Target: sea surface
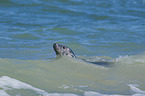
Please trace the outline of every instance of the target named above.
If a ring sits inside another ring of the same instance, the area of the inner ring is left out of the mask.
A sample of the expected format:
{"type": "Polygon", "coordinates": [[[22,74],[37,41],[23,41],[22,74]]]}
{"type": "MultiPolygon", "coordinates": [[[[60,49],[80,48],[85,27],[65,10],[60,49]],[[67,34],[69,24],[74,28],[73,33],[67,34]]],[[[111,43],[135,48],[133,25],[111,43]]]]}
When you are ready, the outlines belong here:
{"type": "Polygon", "coordinates": [[[145,20],[145,0],[0,0],[0,96],[145,96],[145,20]],[[53,43],[56,43],[68,46],[72,49],[78,58],[76,59],[67,57],[57,58],[52,47],[53,43]]]}

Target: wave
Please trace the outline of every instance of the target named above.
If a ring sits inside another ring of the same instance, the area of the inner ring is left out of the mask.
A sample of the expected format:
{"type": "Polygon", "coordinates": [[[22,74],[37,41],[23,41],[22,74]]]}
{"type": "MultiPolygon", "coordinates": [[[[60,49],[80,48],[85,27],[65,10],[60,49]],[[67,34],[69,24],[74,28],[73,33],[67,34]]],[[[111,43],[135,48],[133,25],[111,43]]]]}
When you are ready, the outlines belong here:
{"type": "MultiPolygon", "coordinates": [[[[7,76],[3,76],[1,77],[0,78],[0,85],[1,91],[0,89],[1,96],[8,96],[15,95],[19,95],[19,90],[16,90],[17,89],[19,89],[24,90],[25,94],[26,95],[30,95],[30,94],[28,90],[32,90],[34,91],[35,95],[33,94],[35,96],[36,96],[37,93],[37,95],[46,96],[79,96],[79,95],[68,93],[49,93],[45,91],[34,87],[26,83],[20,81],[13,78],[11,78],[7,76]],[[15,93],[12,92],[15,90],[15,92],[15,93]],[[26,90],[23,89],[28,89],[26,90]],[[9,90],[10,92],[7,91],[9,90]]],[[[145,91],[143,91],[136,87],[137,86],[139,85],[134,84],[130,84],[127,86],[129,86],[131,90],[135,92],[136,93],[131,96],[140,96],[145,95],[145,91]]],[[[106,94],[102,94],[98,92],[89,91],[85,91],[84,94],[84,96],[129,96],[127,95],[118,95],[116,94],[117,95],[111,94],[113,95],[106,94]]],[[[30,91],[31,92],[33,91],[30,91]]]]}
{"type": "MultiPolygon", "coordinates": [[[[15,89],[21,89],[22,90],[23,89],[28,89],[26,90],[25,90],[26,94],[25,95],[29,94],[28,95],[28,96],[33,93],[29,93],[29,91],[26,91],[29,90],[33,90],[35,94],[43,96],[78,96],[74,94],[64,93],[65,94],[59,93],[49,93],[40,89],[34,87],[28,84],[15,79],[11,78],[7,76],[3,76],[1,77],[0,78],[0,88],[2,88],[2,90],[0,90],[1,94],[1,96],[10,96],[15,94],[13,92],[15,89]],[[12,94],[9,94],[8,90],[11,91],[10,93],[12,94]]],[[[16,90],[16,94],[15,95],[19,95],[19,90],[16,90]]],[[[33,95],[35,96],[34,93],[33,95]]]]}
{"type": "Polygon", "coordinates": [[[140,65],[140,64],[144,66],[145,62],[145,58],[144,60],[145,56],[145,53],[144,52],[136,55],[132,55],[128,56],[130,55],[121,56],[121,55],[116,58],[114,58],[107,56],[88,56],[90,57],[86,56],[78,56],[78,58],[82,59],[89,62],[97,62],[95,63],[99,62],[97,63],[101,62],[104,63],[102,62],[106,63],[105,62],[107,63],[108,61],[108,64],[112,64],[111,63],[116,65],[119,66],[124,66],[124,64],[127,65],[140,65]]]}
{"type": "MultiPolygon", "coordinates": [[[[94,96],[98,95],[103,96],[126,96],[126,94],[133,95],[131,96],[136,96],[142,94],[144,95],[144,91],[145,87],[141,85],[145,85],[144,80],[145,82],[145,77],[141,74],[145,73],[144,68],[145,68],[145,64],[144,59],[145,55],[143,54],[138,54],[140,55],[130,56],[121,56],[117,58],[105,57],[89,57],[87,60],[94,62],[98,62],[96,61],[103,62],[113,62],[111,67],[105,66],[94,64],[93,64],[77,59],[65,57],[59,59],[41,60],[25,60],[11,59],[1,58],[0,61],[0,71],[1,69],[0,78],[0,91],[4,94],[8,94],[3,96],[8,96],[12,94],[23,94],[25,93],[32,94],[32,96],[42,95],[43,96],[70,96],[78,96],[82,95],[87,96],[94,96]],[[122,94],[124,95],[119,95],[122,94]]],[[[86,58],[88,57],[83,57],[86,58]]]]}
{"type": "Polygon", "coordinates": [[[123,56],[119,56],[118,59],[117,57],[115,61],[123,64],[124,65],[125,64],[134,65],[145,64],[145,58],[144,60],[145,56],[143,52],[142,54],[135,55],[127,56],[129,55],[123,56]]]}

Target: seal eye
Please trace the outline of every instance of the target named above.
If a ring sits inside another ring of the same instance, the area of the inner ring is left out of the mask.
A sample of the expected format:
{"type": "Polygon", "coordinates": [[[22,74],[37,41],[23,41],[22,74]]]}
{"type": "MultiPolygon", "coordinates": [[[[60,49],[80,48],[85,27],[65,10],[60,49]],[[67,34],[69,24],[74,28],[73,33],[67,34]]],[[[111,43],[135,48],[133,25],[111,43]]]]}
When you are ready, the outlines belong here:
{"type": "Polygon", "coordinates": [[[65,49],[65,47],[62,48],[65,49]]]}

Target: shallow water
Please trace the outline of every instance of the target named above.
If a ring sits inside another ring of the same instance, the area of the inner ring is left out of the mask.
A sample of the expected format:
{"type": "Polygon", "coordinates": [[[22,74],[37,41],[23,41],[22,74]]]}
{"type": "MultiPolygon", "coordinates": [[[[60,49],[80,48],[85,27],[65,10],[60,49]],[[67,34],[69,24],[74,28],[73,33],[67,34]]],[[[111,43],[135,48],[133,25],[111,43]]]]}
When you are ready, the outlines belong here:
{"type": "MultiPolygon", "coordinates": [[[[113,95],[117,94],[122,96],[125,95],[134,95],[138,94],[145,95],[145,82],[145,78],[143,74],[144,73],[145,73],[144,69],[145,67],[145,55],[140,55],[138,56],[130,56],[120,57],[116,59],[111,59],[113,63],[114,64],[110,67],[98,65],[87,63],[76,59],[65,57],[55,60],[28,60],[6,59],[0,59],[0,65],[1,63],[0,71],[1,69],[0,78],[0,90],[5,92],[6,93],[11,96],[20,95],[20,96],[24,96],[32,94],[32,96],[42,95],[45,96],[50,96],[56,94],[60,96],[68,96],[68,94],[74,96],[94,96],[99,95],[103,96],[107,95],[113,95]]],[[[100,61],[95,58],[97,57],[94,57],[90,59],[94,59],[96,62],[100,61]]]]}
{"type": "Polygon", "coordinates": [[[145,60],[144,62],[145,55],[144,51],[145,45],[145,0],[81,0],[9,0],[1,0],[0,3],[0,64],[0,96],[40,96],[38,95],[47,96],[98,96],[110,96],[115,95],[119,96],[126,95],[141,96],[145,95],[145,77],[143,76],[145,65],[145,60]],[[65,57],[59,59],[55,59],[55,54],[51,45],[56,42],[70,47],[79,59],[78,59],[74,59],[65,57]],[[98,65],[85,62],[80,59],[84,59],[90,62],[97,62],[98,65]],[[103,62],[104,65],[102,66],[100,62],[103,62]]]}

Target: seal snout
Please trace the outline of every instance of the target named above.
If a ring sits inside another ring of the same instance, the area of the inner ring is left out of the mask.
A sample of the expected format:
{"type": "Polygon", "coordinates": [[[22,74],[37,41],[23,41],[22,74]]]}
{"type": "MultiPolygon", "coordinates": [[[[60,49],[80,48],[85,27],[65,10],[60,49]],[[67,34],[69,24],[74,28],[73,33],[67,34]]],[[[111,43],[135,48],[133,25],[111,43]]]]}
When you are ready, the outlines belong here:
{"type": "Polygon", "coordinates": [[[57,45],[59,44],[55,43],[53,44],[53,48],[55,48],[59,46],[57,45]]]}
{"type": "Polygon", "coordinates": [[[53,44],[54,51],[55,51],[57,55],[59,54],[58,49],[58,44],[56,43],[53,44]]]}

